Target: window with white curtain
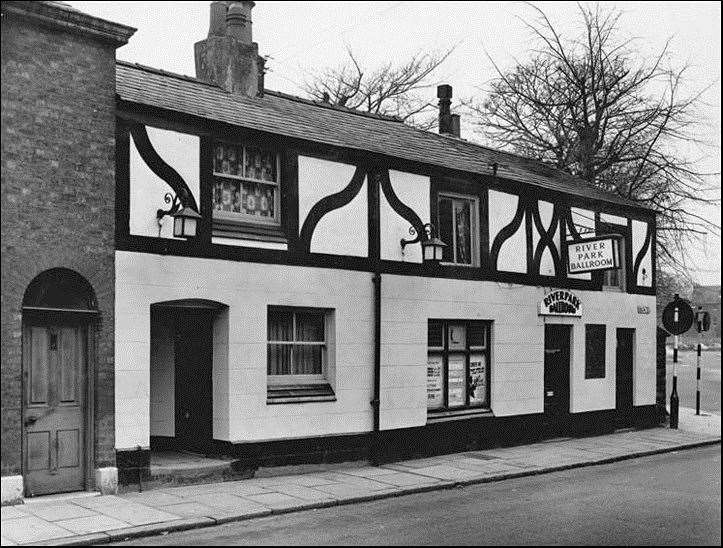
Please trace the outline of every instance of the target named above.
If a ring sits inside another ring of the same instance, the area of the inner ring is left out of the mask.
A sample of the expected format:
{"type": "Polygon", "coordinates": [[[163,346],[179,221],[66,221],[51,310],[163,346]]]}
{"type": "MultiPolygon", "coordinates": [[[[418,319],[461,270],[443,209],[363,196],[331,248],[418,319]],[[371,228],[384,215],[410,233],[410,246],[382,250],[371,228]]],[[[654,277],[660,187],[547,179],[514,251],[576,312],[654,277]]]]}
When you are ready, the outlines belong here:
{"type": "Polygon", "coordinates": [[[286,384],[324,382],[326,378],[327,356],[327,311],[323,309],[279,307],[268,307],[267,341],[268,345],[267,360],[267,371],[269,383],[286,384]]]}

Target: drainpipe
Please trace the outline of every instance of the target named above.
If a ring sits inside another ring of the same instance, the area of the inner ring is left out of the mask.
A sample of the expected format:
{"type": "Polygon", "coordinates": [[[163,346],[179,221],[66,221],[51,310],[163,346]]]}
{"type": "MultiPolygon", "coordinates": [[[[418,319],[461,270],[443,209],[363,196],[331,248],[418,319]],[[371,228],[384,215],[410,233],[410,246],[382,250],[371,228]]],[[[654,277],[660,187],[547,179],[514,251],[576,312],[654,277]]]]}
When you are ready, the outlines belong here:
{"type": "Polygon", "coordinates": [[[373,277],[374,289],[374,388],[373,399],[371,402],[373,409],[373,431],[372,433],[370,459],[372,465],[379,465],[379,457],[378,453],[379,443],[380,421],[380,388],[381,366],[381,282],[382,280],[378,265],[373,277]]]}

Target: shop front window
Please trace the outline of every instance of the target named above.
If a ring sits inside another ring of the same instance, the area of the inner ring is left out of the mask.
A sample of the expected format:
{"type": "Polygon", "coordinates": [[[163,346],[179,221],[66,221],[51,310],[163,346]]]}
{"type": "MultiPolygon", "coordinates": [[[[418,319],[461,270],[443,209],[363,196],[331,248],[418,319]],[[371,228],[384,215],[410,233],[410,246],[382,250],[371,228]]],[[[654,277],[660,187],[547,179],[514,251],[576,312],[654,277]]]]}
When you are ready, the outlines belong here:
{"type": "Polygon", "coordinates": [[[490,408],[489,387],[490,370],[489,366],[490,350],[490,321],[428,320],[427,401],[428,412],[468,408],[490,408]]]}

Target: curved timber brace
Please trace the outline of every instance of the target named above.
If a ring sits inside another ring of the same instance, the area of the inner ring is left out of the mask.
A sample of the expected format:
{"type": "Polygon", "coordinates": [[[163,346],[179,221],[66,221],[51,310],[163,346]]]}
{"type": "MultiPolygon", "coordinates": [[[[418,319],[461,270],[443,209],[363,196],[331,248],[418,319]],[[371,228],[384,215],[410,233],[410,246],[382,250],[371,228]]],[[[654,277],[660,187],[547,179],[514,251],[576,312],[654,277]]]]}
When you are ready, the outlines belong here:
{"type": "Polygon", "coordinates": [[[411,224],[410,234],[417,236],[411,240],[402,240],[402,249],[406,245],[418,242],[427,238],[428,234],[427,224],[423,223],[415,211],[401,201],[394,192],[390,179],[388,169],[382,169],[377,172],[383,193],[392,209],[403,218],[411,224]]]}
{"type": "Polygon", "coordinates": [[[557,231],[561,214],[559,204],[553,204],[553,212],[549,227],[545,230],[539,211],[539,200],[531,200],[529,206],[529,210],[535,227],[540,237],[534,251],[532,269],[531,273],[540,275],[541,262],[545,249],[549,249],[553,262],[555,270],[555,274],[559,274],[562,270],[561,260],[560,255],[554,241],[554,237],[557,231]]]}
{"type": "MultiPolygon", "coordinates": [[[[634,261],[633,270],[633,275],[634,285],[638,286],[639,270],[646,254],[650,249],[653,236],[653,223],[647,223],[647,229],[644,242],[634,261]]],[[[652,276],[652,273],[648,273],[643,276],[652,276]]]]}
{"type": "Polygon", "coordinates": [[[177,171],[163,160],[154,148],[149,137],[145,126],[141,124],[135,124],[130,127],[130,132],[136,147],[142,159],[155,174],[169,185],[175,194],[169,202],[168,198],[168,194],[163,198],[166,203],[174,203],[172,209],[175,205],[176,200],[180,201],[180,206],[187,207],[200,214],[199,208],[187,184],[177,171]]]}
{"type": "Polygon", "coordinates": [[[311,209],[308,214],[301,229],[299,237],[300,246],[304,252],[310,253],[311,241],[315,229],[318,223],[324,215],[336,209],[340,209],[352,201],[360,191],[366,178],[366,169],[361,166],[357,166],[351,180],[345,188],[338,192],[327,196],[318,201],[311,209]]]}

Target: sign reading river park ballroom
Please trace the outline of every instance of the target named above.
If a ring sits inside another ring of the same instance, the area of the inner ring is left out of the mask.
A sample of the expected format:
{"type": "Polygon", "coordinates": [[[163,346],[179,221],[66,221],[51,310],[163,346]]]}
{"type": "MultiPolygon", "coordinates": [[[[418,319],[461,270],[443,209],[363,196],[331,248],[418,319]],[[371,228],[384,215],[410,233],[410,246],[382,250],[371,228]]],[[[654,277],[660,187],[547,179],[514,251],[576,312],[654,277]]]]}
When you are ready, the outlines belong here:
{"type": "Polygon", "coordinates": [[[581,300],[572,292],[565,290],[554,290],[545,295],[539,305],[538,313],[541,315],[564,316],[582,316],[581,300]]]}
{"type": "Polygon", "coordinates": [[[617,235],[607,235],[598,237],[568,242],[568,273],[573,274],[586,273],[596,271],[615,269],[620,268],[620,242],[621,236],[617,235]]]}

